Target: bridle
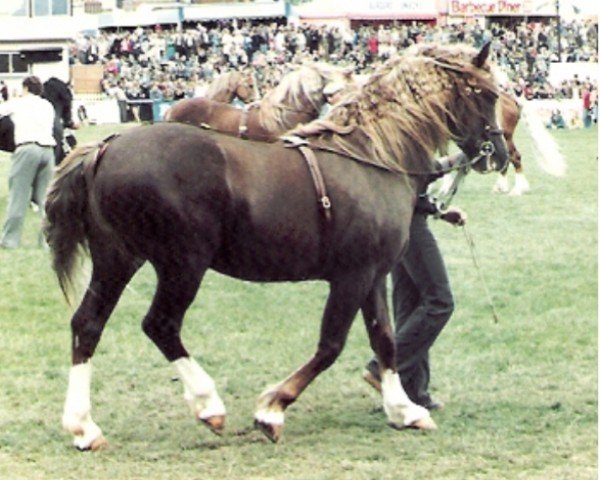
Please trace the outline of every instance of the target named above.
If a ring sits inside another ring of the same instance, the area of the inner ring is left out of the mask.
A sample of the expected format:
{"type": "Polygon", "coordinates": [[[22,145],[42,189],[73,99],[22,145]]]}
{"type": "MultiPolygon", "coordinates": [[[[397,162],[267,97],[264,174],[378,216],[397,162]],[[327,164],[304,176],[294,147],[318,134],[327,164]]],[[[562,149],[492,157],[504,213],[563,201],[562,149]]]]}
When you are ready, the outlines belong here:
{"type": "Polygon", "coordinates": [[[453,171],[457,172],[453,179],[451,184],[444,191],[440,191],[435,197],[435,203],[439,211],[445,211],[449,206],[460,185],[473,166],[485,158],[485,169],[478,172],[482,174],[486,174],[495,171],[494,167],[494,163],[491,158],[496,151],[496,147],[489,137],[499,135],[503,135],[503,130],[498,128],[493,128],[487,124],[485,128],[486,136],[481,142],[479,146],[479,151],[477,155],[448,169],[445,173],[449,173],[453,171]]]}
{"type": "Polygon", "coordinates": [[[485,130],[485,138],[480,142],[478,154],[469,161],[469,166],[473,166],[485,158],[485,168],[479,172],[485,174],[495,171],[494,164],[491,157],[496,153],[496,148],[490,137],[501,136],[505,133],[501,128],[494,128],[490,125],[486,125],[485,130]]]}

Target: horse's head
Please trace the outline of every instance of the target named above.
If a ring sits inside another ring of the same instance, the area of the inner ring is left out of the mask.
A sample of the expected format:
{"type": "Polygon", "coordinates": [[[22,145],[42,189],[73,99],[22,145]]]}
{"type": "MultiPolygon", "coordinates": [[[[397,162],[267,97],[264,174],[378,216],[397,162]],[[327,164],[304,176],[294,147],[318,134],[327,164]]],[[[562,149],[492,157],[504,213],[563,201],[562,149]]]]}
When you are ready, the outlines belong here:
{"type": "Polygon", "coordinates": [[[350,67],[347,68],[335,67],[323,64],[315,64],[315,71],[318,75],[318,85],[311,93],[311,97],[316,104],[321,108],[334,95],[338,98],[342,98],[352,92],[356,91],[358,85],[353,76],[353,69],[350,67]]]}
{"type": "Polygon", "coordinates": [[[282,133],[300,124],[309,122],[317,118],[326,100],[324,92],[328,86],[334,83],[342,85],[342,92],[353,86],[352,70],[319,63],[309,63],[285,75],[276,87],[267,94],[260,103],[259,112],[260,124],[268,131],[282,133]]]}
{"type": "Polygon", "coordinates": [[[344,68],[321,63],[303,65],[301,68],[285,77],[282,83],[282,93],[285,88],[287,94],[297,111],[311,112],[312,116],[305,120],[310,120],[317,117],[322,107],[327,101],[327,92],[334,90],[342,96],[356,87],[353,77],[353,72],[351,68],[344,68]]]}
{"type": "Polygon", "coordinates": [[[256,96],[255,79],[251,71],[238,74],[237,83],[235,84],[234,95],[238,97],[241,101],[245,103],[249,103],[254,100],[256,100],[256,96]]]}
{"type": "Polygon", "coordinates": [[[208,87],[204,95],[206,99],[218,102],[229,103],[237,97],[246,104],[254,98],[254,85],[251,73],[243,73],[236,71],[228,71],[218,76],[208,87]]]}
{"type": "Polygon", "coordinates": [[[336,68],[327,72],[321,77],[323,81],[322,86],[319,91],[322,96],[322,101],[326,102],[331,92],[335,92],[341,97],[349,93],[356,91],[358,85],[353,76],[353,70],[350,66],[349,68],[336,68]]]}
{"type": "Polygon", "coordinates": [[[449,128],[454,137],[457,144],[470,159],[472,167],[478,172],[503,171],[508,161],[508,148],[501,130],[498,125],[496,110],[496,104],[498,97],[497,87],[489,68],[486,64],[490,48],[489,42],[473,58],[471,64],[462,69],[462,75],[458,76],[454,84],[453,100],[449,120],[449,128]]]}

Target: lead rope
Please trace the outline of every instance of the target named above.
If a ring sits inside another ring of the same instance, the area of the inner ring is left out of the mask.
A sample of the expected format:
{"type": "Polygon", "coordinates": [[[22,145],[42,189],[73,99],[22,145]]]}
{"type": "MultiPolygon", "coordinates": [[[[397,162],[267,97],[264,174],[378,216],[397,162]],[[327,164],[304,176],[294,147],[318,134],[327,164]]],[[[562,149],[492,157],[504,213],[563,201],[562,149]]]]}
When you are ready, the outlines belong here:
{"type": "MultiPolygon", "coordinates": [[[[463,181],[469,171],[470,164],[458,166],[456,174],[452,180],[452,183],[444,189],[442,188],[435,199],[436,206],[439,212],[443,212],[448,208],[460,185],[463,181]]],[[[462,224],[462,229],[476,270],[484,289],[489,307],[493,317],[494,323],[499,323],[499,318],[488,287],[487,282],[479,263],[473,238],[467,229],[466,224],[462,224]]]]}
{"type": "Polygon", "coordinates": [[[487,299],[488,304],[490,308],[493,318],[495,324],[499,323],[499,318],[496,311],[483,271],[480,266],[476,252],[475,246],[473,238],[467,228],[465,224],[463,224],[462,227],[464,234],[466,240],[468,245],[474,265],[484,289],[487,299]]]}

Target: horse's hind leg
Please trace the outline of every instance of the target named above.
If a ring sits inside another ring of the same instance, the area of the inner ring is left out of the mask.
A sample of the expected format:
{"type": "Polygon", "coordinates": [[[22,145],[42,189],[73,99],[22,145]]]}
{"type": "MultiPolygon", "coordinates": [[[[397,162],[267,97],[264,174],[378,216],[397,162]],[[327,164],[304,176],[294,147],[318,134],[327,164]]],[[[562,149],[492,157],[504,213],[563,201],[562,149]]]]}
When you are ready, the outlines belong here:
{"type": "Polygon", "coordinates": [[[425,430],[431,430],[436,428],[435,422],[431,418],[428,411],[424,408],[413,403],[404,391],[398,374],[395,370],[394,363],[395,350],[392,332],[390,325],[386,298],[385,277],[377,281],[373,289],[367,296],[362,306],[362,312],[372,348],[378,359],[381,378],[381,391],[383,398],[383,405],[390,425],[396,428],[410,427],[425,430]]]}
{"type": "Polygon", "coordinates": [[[128,282],[142,263],[131,257],[127,257],[120,253],[114,252],[109,256],[96,254],[92,248],[93,269],[91,280],[80,305],[71,319],[72,337],[72,366],[70,370],[68,387],[62,420],[64,428],[74,435],[74,445],[81,450],[95,450],[107,444],[101,430],[92,419],[90,391],[91,383],[91,360],[105,325],[109,317],[128,282]]]}
{"type": "Polygon", "coordinates": [[[203,422],[215,433],[220,433],[224,426],[226,410],[223,403],[217,392],[214,381],[194,359],[189,356],[181,341],[180,332],[185,312],[193,301],[207,267],[194,256],[180,253],[177,259],[162,261],[160,265],[155,265],[158,276],[158,286],[150,309],[143,322],[144,331],[178,372],[184,387],[184,397],[188,403],[195,417],[203,422]]]}

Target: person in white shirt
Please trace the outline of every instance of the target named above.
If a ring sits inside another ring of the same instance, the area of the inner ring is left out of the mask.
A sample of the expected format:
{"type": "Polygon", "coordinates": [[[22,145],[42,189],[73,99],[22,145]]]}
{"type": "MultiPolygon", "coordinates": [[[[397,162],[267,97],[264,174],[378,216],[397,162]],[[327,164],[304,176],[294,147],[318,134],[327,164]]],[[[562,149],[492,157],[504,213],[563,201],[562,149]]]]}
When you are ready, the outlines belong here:
{"type": "MultiPolygon", "coordinates": [[[[14,133],[16,148],[12,156],[12,161],[9,177],[9,198],[5,222],[3,226],[0,241],[0,248],[17,248],[20,243],[24,219],[31,198],[40,206],[44,205],[47,188],[53,174],[55,162],[53,129],[55,112],[51,103],[41,97],[43,86],[39,78],[35,76],[29,76],[23,80],[23,95],[0,105],[0,117],[10,115],[14,125],[14,133]]],[[[44,245],[40,235],[40,246],[44,245]]],[[[44,215],[43,207],[39,214],[44,215]]]]}

